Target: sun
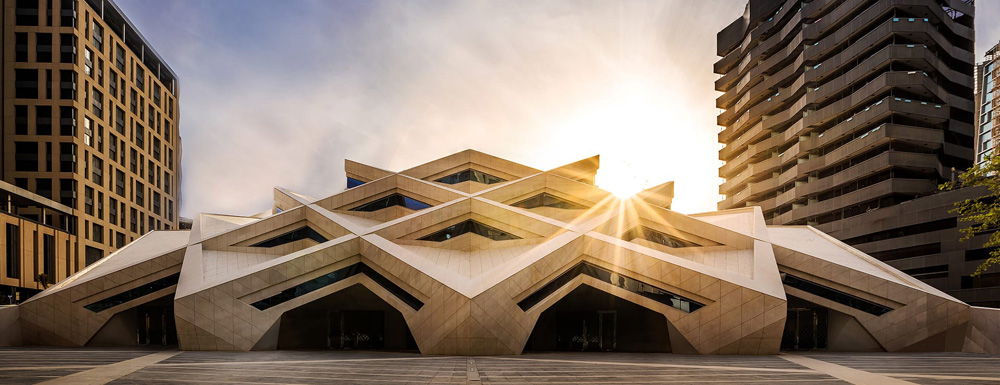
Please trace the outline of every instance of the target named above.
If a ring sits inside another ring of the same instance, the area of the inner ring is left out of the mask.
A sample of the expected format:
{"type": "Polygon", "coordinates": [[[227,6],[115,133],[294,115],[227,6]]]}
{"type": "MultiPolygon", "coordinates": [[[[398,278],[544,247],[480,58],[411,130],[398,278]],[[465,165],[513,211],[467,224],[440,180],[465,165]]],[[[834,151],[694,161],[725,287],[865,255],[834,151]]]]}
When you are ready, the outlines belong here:
{"type": "Polygon", "coordinates": [[[633,196],[639,192],[645,189],[646,182],[638,176],[628,172],[627,167],[617,167],[613,164],[605,166],[598,170],[596,177],[596,183],[598,187],[611,193],[622,200],[633,196]]]}

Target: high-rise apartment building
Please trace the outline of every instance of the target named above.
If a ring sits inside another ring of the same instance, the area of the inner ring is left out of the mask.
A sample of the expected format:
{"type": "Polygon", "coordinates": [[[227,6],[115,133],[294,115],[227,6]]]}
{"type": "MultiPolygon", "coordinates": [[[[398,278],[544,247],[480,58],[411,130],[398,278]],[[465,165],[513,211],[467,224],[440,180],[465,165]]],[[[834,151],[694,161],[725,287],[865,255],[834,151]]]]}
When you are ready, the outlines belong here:
{"type": "Polygon", "coordinates": [[[1000,305],[1000,272],[973,279],[968,276],[989,252],[980,248],[987,235],[959,243],[961,222],[949,211],[955,202],[978,193],[973,189],[939,194],[938,185],[974,163],[975,105],[973,100],[974,44],[974,5],[972,0],[750,0],[742,16],[718,34],[717,90],[724,93],[717,99],[718,124],[724,127],[719,134],[722,178],[720,210],[759,205],[769,225],[811,225],[861,250],[972,304],[1000,305]]]}
{"type": "Polygon", "coordinates": [[[2,0],[3,64],[0,130],[3,138],[0,142],[5,221],[13,226],[2,234],[4,264],[0,262],[0,294],[22,289],[41,289],[44,285],[66,277],[152,230],[178,228],[181,142],[178,130],[178,82],[176,76],[114,3],[109,0],[2,0]],[[46,249],[48,232],[53,232],[56,245],[46,249]],[[37,277],[42,271],[48,273],[44,280],[37,277]],[[30,221],[32,230],[20,224],[30,221]],[[56,268],[47,269],[53,258],[56,268]]]}
{"type": "Polygon", "coordinates": [[[995,114],[994,110],[1000,107],[1000,93],[994,92],[994,88],[1000,75],[1000,66],[997,65],[1000,60],[1000,43],[985,53],[983,62],[977,64],[975,80],[976,84],[976,93],[975,97],[977,111],[976,115],[977,139],[976,146],[977,162],[982,162],[985,156],[995,153],[995,146],[997,139],[997,130],[1000,125],[1000,115],[995,114]]]}

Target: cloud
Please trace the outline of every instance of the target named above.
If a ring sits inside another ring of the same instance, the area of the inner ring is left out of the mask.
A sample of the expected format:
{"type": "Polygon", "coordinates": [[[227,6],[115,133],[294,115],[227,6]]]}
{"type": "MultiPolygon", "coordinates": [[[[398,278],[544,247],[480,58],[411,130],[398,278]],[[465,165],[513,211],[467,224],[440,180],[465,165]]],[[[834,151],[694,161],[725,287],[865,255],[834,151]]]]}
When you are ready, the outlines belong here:
{"type": "Polygon", "coordinates": [[[154,2],[121,1],[121,5],[181,78],[181,131],[184,146],[181,214],[189,217],[201,211],[251,213],[269,208],[272,186],[282,186],[311,196],[327,196],[344,188],[343,160],[347,158],[396,171],[470,147],[539,168],[553,167],[599,153],[606,167],[643,176],[651,186],[669,180],[677,181],[677,207],[689,212],[713,210],[717,201],[718,169],[714,99],[715,33],[743,13],[743,1],[724,2],[656,1],[563,1],[517,2],[456,1],[426,2],[267,2],[260,1],[154,2]],[[620,100],[637,100],[639,105],[660,108],[633,109],[620,100]]]}

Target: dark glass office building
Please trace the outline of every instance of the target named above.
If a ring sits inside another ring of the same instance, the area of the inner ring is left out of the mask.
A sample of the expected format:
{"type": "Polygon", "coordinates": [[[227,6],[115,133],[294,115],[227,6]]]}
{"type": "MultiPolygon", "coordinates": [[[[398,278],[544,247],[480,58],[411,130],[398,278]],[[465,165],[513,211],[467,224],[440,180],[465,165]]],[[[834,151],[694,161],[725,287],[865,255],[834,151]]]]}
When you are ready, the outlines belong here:
{"type": "Polygon", "coordinates": [[[974,163],[975,107],[973,99],[974,47],[974,2],[967,0],[785,0],[750,0],[742,16],[719,33],[715,72],[721,75],[714,86],[723,94],[718,98],[719,141],[726,145],[720,152],[723,201],[719,203],[720,210],[760,205],[768,225],[811,225],[970,304],[1000,306],[1000,276],[968,277],[989,253],[980,249],[987,234],[959,243],[961,222],[950,211],[954,202],[978,194],[975,190],[939,193],[938,185],[974,163]]]}

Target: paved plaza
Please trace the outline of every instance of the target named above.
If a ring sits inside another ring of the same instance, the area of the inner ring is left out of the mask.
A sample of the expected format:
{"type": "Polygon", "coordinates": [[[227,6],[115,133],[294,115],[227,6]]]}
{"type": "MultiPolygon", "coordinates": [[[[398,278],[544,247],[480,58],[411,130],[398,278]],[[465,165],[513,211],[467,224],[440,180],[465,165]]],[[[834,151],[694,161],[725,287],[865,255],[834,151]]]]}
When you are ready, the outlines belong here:
{"type": "Polygon", "coordinates": [[[596,353],[551,353],[498,357],[427,356],[410,353],[355,351],[276,351],[243,353],[98,349],[0,348],[0,384],[165,384],[169,383],[226,384],[316,384],[339,383],[377,384],[523,384],[546,383],[582,384],[683,384],[687,383],[818,384],[1000,384],[1000,357],[970,354],[783,354],[776,356],[705,356],[662,354],[596,353]]]}

